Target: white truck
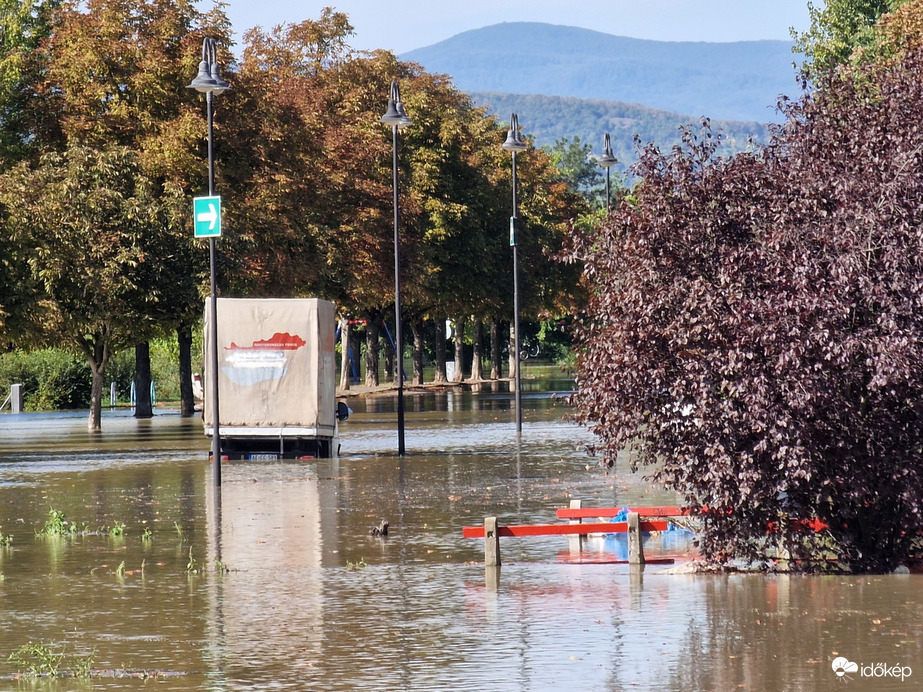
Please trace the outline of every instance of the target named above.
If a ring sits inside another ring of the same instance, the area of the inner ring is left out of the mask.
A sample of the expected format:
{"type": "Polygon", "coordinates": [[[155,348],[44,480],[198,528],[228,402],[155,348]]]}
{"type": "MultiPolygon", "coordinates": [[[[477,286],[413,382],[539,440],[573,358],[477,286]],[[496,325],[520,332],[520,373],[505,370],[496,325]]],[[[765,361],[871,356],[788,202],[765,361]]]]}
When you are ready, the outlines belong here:
{"type": "MultiPolygon", "coordinates": [[[[217,302],[218,388],[219,431],[222,455],[232,459],[326,458],[337,455],[339,450],[338,421],[346,417],[349,408],[336,402],[334,334],[336,319],[334,303],[320,299],[252,299],[218,298],[217,302]]],[[[206,437],[214,435],[214,416],[209,383],[212,375],[207,366],[203,418],[206,437]]],[[[204,340],[206,365],[210,363],[211,333],[210,303],[206,300],[204,340]]]]}

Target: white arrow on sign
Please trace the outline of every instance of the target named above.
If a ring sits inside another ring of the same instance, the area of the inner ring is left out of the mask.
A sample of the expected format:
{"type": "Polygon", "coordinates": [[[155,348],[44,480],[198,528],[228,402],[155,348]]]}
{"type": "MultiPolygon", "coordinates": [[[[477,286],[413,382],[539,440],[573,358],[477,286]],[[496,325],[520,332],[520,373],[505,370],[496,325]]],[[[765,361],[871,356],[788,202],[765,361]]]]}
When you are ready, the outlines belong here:
{"type": "Polygon", "coordinates": [[[208,212],[201,212],[197,214],[196,219],[198,223],[208,222],[209,226],[208,230],[214,230],[218,217],[218,213],[213,203],[209,202],[208,206],[209,208],[208,212]]]}

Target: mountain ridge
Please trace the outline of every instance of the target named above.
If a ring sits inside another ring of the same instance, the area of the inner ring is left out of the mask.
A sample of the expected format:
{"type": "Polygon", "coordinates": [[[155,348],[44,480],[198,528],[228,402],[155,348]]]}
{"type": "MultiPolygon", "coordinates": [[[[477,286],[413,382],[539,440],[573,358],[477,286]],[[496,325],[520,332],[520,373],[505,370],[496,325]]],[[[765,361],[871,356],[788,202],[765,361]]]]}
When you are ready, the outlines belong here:
{"type": "Polygon", "coordinates": [[[467,92],[497,92],[515,94],[536,94],[637,104],[661,110],[725,120],[768,122],[778,119],[774,109],[780,95],[795,92],[797,85],[791,42],[770,40],[720,43],[702,42],[668,42],[622,37],[586,29],[533,22],[508,22],[466,31],[438,43],[401,54],[400,59],[416,62],[429,72],[450,74],[458,88],[467,92]]]}

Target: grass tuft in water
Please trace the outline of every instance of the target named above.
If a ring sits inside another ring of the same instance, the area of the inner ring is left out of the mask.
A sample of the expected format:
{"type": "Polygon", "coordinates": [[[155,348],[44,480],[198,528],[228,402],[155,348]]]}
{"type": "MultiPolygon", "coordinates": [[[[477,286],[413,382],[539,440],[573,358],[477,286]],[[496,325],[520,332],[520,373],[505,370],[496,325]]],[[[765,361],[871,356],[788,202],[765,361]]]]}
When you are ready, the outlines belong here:
{"type": "Polygon", "coordinates": [[[7,547],[12,545],[13,539],[12,535],[3,534],[0,528],[0,547],[7,547]]]}
{"type": "Polygon", "coordinates": [[[16,666],[22,675],[32,678],[60,678],[64,677],[85,678],[91,677],[92,666],[95,655],[95,649],[86,656],[76,656],[68,657],[65,650],[55,650],[50,645],[43,642],[35,643],[30,642],[13,651],[8,658],[8,662],[16,666]]]}
{"type": "Polygon", "coordinates": [[[189,554],[189,558],[186,569],[186,572],[192,574],[197,574],[199,571],[199,562],[193,556],[193,550],[190,546],[189,554]]]}
{"type": "Polygon", "coordinates": [[[363,557],[357,562],[346,561],[346,569],[350,571],[354,571],[364,569],[367,567],[367,564],[363,557]]]}
{"type": "Polygon", "coordinates": [[[43,527],[36,535],[47,536],[72,536],[87,532],[86,526],[81,528],[74,522],[68,521],[64,512],[51,508],[48,513],[48,517],[43,527]]]}
{"type": "Polygon", "coordinates": [[[112,537],[123,537],[125,529],[125,524],[121,522],[116,521],[113,526],[108,528],[106,531],[107,534],[112,537]]]}
{"type": "Polygon", "coordinates": [[[152,541],[153,537],[153,531],[149,528],[145,528],[141,534],[141,538],[143,542],[148,542],[152,541]]]}

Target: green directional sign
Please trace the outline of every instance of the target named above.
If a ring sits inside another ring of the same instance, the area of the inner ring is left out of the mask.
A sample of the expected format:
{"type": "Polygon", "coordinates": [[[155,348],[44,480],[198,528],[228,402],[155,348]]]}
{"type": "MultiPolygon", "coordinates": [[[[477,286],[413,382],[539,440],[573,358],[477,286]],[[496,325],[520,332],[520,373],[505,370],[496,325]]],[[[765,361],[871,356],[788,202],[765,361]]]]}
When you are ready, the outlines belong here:
{"type": "Polygon", "coordinates": [[[210,196],[194,198],[194,211],[193,215],[194,227],[194,235],[196,238],[217,237],[221,235],[221,200],[220,196],[210,196]]]}

